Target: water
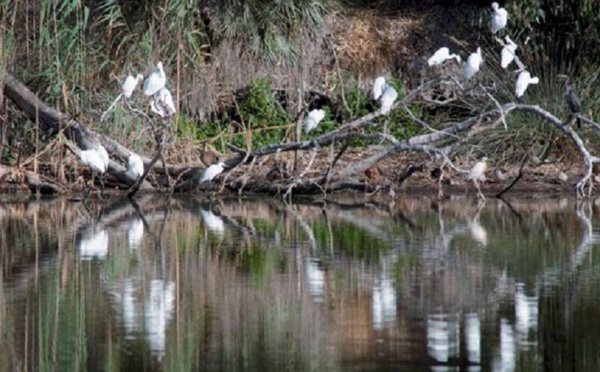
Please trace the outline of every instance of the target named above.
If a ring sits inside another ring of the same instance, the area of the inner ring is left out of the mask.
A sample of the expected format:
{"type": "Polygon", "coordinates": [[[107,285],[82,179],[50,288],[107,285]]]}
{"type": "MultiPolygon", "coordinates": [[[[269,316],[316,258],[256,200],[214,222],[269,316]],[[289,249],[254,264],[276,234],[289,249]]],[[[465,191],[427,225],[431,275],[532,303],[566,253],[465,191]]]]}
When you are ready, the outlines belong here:
{"type": "Polygon", "coordinates": [[[198,198],[142,196],[134,205],[125,199],[83,204],[60,199],[35,201],[17,199],[0,204],[0,252],[2,259],[0,329],[0,369],[45,371],[98,370],[120,371],[139,370],[291,370],[500,371],[561,370],[600,371],[600,268],[594,255],[600,241],[598,210],[593,201],[579,206],[571,199],[535,199],[489,200],[481,206],[474,199],[456,198],[439,203],[427,197],[403,198],[391,203],[365,202],[362,197],[287,205],[273,199],[205,201],[198,198]]]}

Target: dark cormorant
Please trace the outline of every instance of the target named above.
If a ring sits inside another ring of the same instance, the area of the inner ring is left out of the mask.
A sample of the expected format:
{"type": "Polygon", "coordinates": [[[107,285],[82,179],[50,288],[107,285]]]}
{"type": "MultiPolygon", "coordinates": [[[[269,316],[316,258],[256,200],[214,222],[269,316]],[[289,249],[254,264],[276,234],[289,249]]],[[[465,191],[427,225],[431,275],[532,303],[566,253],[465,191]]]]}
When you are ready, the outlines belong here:
{"type": "Polygon", "coordinates": [[[577,123],[577,128],[581,127],[580,119],[577,117],[580,113],[582,108],[581,101],[577,92],[570,83],[570,78],[565,75],[560,75],[558,76],[566,79],[565,83],[565,87],[564,96],[567,103],[571,112],[568,123],[571,125],[576,117],[577,123]]]}

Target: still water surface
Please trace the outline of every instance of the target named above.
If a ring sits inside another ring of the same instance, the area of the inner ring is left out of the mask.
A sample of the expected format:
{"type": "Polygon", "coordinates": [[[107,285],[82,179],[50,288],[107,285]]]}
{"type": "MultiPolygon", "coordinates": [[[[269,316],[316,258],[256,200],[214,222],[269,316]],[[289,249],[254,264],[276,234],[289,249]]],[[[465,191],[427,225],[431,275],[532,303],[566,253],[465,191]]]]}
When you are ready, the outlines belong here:
{"type": "Polygon", "coordinates": [[[65,200],[4,202],[0,204],[0,252],[2,259],[0,329],[0,369],[7,370],[64,371],[84,370],[97,371],[292,370],[509,371],[553,370],[600,371],[600,265],[596,266],[595,255],[600,239],[597,209],[593,201],[579,206],[571,199],[514,199],[507,202],[492,199],[479,206],[474,199],[454,198],[438,203],[426,197],[396,199],[395,203],[365,203],[361,198],[287,205],[275,200],[212,200],[144,196],[132,204],[126,199],[84,204],[65,200]]]}

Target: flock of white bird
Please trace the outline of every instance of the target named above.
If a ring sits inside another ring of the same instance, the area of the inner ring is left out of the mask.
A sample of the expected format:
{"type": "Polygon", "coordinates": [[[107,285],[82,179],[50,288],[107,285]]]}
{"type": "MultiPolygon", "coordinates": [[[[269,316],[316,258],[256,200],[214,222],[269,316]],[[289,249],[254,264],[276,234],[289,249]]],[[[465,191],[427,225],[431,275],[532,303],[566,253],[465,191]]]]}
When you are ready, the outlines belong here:
{"type": "MultiPolygon", "coordinates": [[[[508,12],[497,3],[493,1],[492,6],[492,13],[490,21],[490,28],[493,34],[495,34],[506,27],[508,18],[508,12]]],[[[463,71],[464,79],[469,80],[479,72],[483,59],[481,48],[478,47],[476,51],[469,55],[464,65],[463,71]]],[[[515,95],[518,99],[523,96],[527,88],[531,84],[539,84],[539,77],[532,77],[530,73],[523,67],[516,71],[518,74],[515,85],[515,95]]],[[[507,34],[503,40],[499,40],[503,45],[501,52],[501,68],[506,69],[515,59],[518,46],[507,34]]],[[[461,64],[461,57],[457,54],[451,54],[449,48],[443,46],[431,56],[428,61],[429,66],[440,66],[447,60],[454,59],[461,64]]]]}
{"type": "MultiPolygon", "coordinates": [[[[150,110],[161,118],[168,118],[173,116],[177,111],[174,101],[173,96],[167,86],[167,79],[162,62],[158,62],[155,69],[145,80],[143,86],[143,94],[149,98],[150,110]]],[[[99,143],[95,148],[84,150],[80,152],[79,156],[82,163],[90,168],[94,175],[98,175],[103,188],[102,175],[108,170],[110,159],[107,150],[99,143]]],[[[144,80],[143,75],[138,73],[136,76],[128,75],[121,86],[121,92],[103,115],[102,119],[114,106],[120,100],[127,100],[131,98],[139,83],[144,80]]],[[[127,159],[127,171],[136,179],[140,178],[144,173],[144,162],[138,154],[131,152],[127,159]]],[[[222,161],[208,167],[203,173],[200,179],[200,183],[205,182],[210,182],[218,175],[224,171],[225,165],[222,161]]],[[[317,124],[324,116],[324,110],[315,110],[323,113],[317,113],[317,124]]]]}

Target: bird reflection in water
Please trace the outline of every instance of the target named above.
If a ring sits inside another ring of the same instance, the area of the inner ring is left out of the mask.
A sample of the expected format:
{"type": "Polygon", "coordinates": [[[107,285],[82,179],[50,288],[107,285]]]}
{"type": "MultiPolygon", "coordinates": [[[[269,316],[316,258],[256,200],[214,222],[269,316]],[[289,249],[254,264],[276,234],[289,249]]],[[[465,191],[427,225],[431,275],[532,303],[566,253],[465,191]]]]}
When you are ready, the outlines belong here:
{"type": "Polygon", "coordinates": [[[106,257],[108,250],[109,239],[107,231],[103,229],[96,231],[93,229],[83,236],[78,245],[81,259],[84,260],[90,260],[94,258],[102,259],[106,257]]]}

